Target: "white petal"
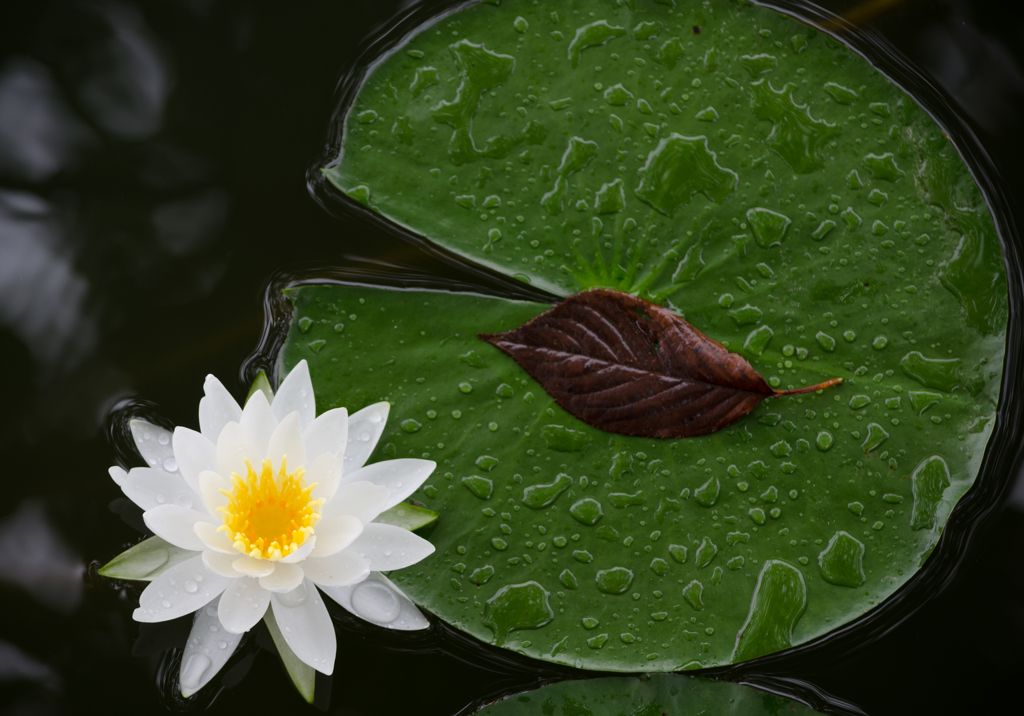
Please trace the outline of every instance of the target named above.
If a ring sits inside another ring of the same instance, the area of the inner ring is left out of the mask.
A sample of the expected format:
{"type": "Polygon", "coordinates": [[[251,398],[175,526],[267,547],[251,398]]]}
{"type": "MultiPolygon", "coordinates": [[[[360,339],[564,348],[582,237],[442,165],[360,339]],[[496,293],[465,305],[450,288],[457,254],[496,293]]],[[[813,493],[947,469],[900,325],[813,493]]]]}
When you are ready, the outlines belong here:
{"type": "Polygon", "coordinates": [[[234,473],[244,478],[248,473],[246,461],[258,472],[262,461],[263,455],[257,451],[255,444],[249,436],[238,423],[233,422],[226,424],[218,439],[216,448],[217,466],[216,471],[227,479],[234,473]]]}
{"type": "Polygon", "coordinates": [[[436,463],[429,460],[402,458],[375,463],[350,473],[346,472],[341,484],[347,484],[358,481],[367,481],[391,489],[391,495],[385,509],[392,507],[403,501],[419,488],[436,467],[436,463]]]}
{"type": "Polygon", "coordinates": [[[258,623],[266,611],[270,598],[270,593],[259,585],[258,580],[252,577],[244,577],[234,580],[227,586],[221,598],[218,611],[218,615],[226,630],[231,633],[238,634],[246,632],[258,623]]]}
{"type": "Polygon", "coordinates": [[[348,515],[343,515],[329,519],[323,520],[315,526],[316,542],[314,549],[310,552],[310,557],[325,557],[336,553],[346,548],[362,533],[363,523],[355,517],[348,515]]]}
{"type": "Polygon", "coordinates": [[[112,466],[108,469],[108,473],[113,480],[119,487],[123,487],[128,474],[124,469],[119,466],[112,466]]]}
{"type": "Polygon", "coordinates": [[[202,552],[202,560],[204,565],[211,571],[222,576],[230,578],[237,578],[241,576],[232,564],[237,557],[208,549],[202,552]]]}
{"type": "Polygon", "coordinates": [[[164,428],[152,424],[140,419],[130,420],[130,427],[137,448],[148,466],[160,469],[170,473],[179,472],[172,442],[172,433],[164,428]]]}
{"type": "Polygon", "coordinates": [[[329,453],[324,453],[307,467],[307,472],[304,479],[309,484],[317,483],[311,494],[314,499],[323,498],[328,501],[333,497],[341,481],[342,471],[342,460],[329,453]]]}
{"type": "Polygon", "coordinates": [[[365,580],[353,586],[335,587],[319,587],[322,591],[351,613],[360,618],[383,627],[398,630],[419,630],[429,628],[429,622],[411,600],[389,580],[378,572],[372,572],[365,580]]]}
{"type": "Polygon", "coordinates": [[[134,620],[141,622],[158,622],[173,619],[195,611],[207,604],[219,595],[233,580],[226,578],[207,569],[203,564],[201,556],[198,555],[165,571],[150,583],[140,596],[140,605],[133,615],[134,620]]]}
{"type": "Polygon", "coordinates": [[[344,469],[346,474],[358,469],[365,465],[377,444],[384,429],[391,405],[387,402],[381,402],[369,406],[348,417],[348,437],[344,459],[344,469]]]}
{"type": "Polygon", "coordinates": [[[255,577],[264,577],[272,574],[275,570],[275,563],[266,559],[257,559],[244,554],[233,562],[233,566],[239,573],[255,577]]]}
{"type": "MultiPolygon", "coordinates": [[[[379,514],[385,510],[390,500],[391,489],[365,481],[359,481],[342,485],[335,494],[324,506],[322,513],[325,520],[344,515],[350,515],[355,517],[361,522],[365,524],[373,521],[379,514]]],[[[316,529],[319,534],[320,529],[319,524],[316,529]]]]}
{"type": "Polygon", "coordinates": [[[196,551],[202,551],[205,546],[195,532],[194,527],[197,523],[208,523],[213,524],[215,518],[204,512],[188,509],[175,505],[162,505],[143,512],[143,519],[147,527],[164,540],[184,549],[196,551]]]}
{"type": "Polygon", "coordinates": [[[220,491],[225,490],[231,492],[232,484],[218,473],[213,471],[203,471],[199,477],[199,484],[202,501],[207,511],[220,519],[222,513],[217,509],[228,504],[228,497],[220,491]]]}
{"type": "Polygon", "coordinates": [[[278,422],[263,391],[257,390],[249,399],[242,413],[240,424],[253,441],[260,455],[266,455],[270,437],[277,426],[278,422]]]}
{"type": "Polygon", "coordinates": [[[232,539],[227,535],[225,531],[218,530],[219,524],[200,522],[194,525],[194,531],[203,544],[204,548],[227,555],[237,555],[240,553],[234,548],[232,539]]]}
{"type": "Polygon", "coordinates": [[[292,412],[299,411],[300,419],[300,430],[304,431],[313,421],[316,414],[314,393],[307,364],[304,360],[299,362],[281,383],[276,393],[271,406],[275,415],[279,421],[283,421],[285,417],[292,412]]]}
{"type": "Polygon", "coordinates": [[[234,652],[242,638],[241,634],[231,634],[225,630],[218,617],[218,599],[196,611],[195,619],[182,658],[179,680],[182,696],[188,698],[208,683],[223,667],[234,652]]]}
{"type": "Polygon", "coordinates": [[[287,592],[292,590],[302,583],[304,576],[303,569],[298,565],[278,562],[273,573],[267,576],[259,578],[260,584],[263,588],[272,592],[287,592]]]}
{"type": "Polygon", "coordinates": [[[217,470],[217,447],[200,433],[186,428],[178,427],[174,430],[172,441],[174,456],[179,470],[188,485],[198,494],[198,475],[205,470],[217,470]]]}
{"type": "Polygon", "coordinates": [[[300,427],[300,417],[298,412],[293,411],[282,419],[270,439],[266,456],[272,460],[275,473],[280,469],[282,457],[285,457],[289,473],[297,468],[305,466],[306,455],[300,427]]]}
{"type": "Polygon", "coordinates": [[[149,510],[162,505],[176,505],[187,509],[202,508],[198,497],[179,474],[172,474],[152,468],[133,468],[127,475],[121,489],[127,497],[144,510],[149,510]]]}
{"type": "Polygon", "coordinates": [[[305,559],[312,551],[315,548],[316,536],[315,534],[306,540],[301,547],[278,561],[284,563],[296,563],[305,559]]]}
{"type": "Polygon", "coordinates": [[[358,553],[369,562],[372,571],[389,571],[404,568],[416,563],[430,555],[436,549],[430,542],[401,527],[384,524],[372,523],[364,526],[363,532],[346,551],[358,553]]]}
{"type": "Polygon", "coordinates": [[[288,645],[299,659],[316,670],[329,676],[333,671],[336,653],[336,638],[334,626],[321,596],[313,584],[307,579],[289,593],[272,593],[273,614],[288,645]]]}
{"type": "Polygon", "coordinates": [[[212,375],[207,375],[204,386],[205,397],[201,399],[199,407],[199,418],[201,433],[212,442],[216,443],[222,430],[227,423],[240,421],[242,411],[237,402],[218,379],[212,375]]]}
{"type": "Polygon", "coordinates": [[[310,459],[314,460],[324,453],[330,453],[338,457],[343,457],[348,437],[348,413],[346,408],[336,408],[328,411],[317,417],[303,433],[306,452],[310,459]]]}
{"type": "Polygon", "coordinates": [[[307,578],[320,585],[331,586],[348,586],[359,582],[366,578],[370,572],[369,562],[351,549],[347,549],[330,556],[321,558],[310,558],[303,561],[302,568],[307,578]]]}

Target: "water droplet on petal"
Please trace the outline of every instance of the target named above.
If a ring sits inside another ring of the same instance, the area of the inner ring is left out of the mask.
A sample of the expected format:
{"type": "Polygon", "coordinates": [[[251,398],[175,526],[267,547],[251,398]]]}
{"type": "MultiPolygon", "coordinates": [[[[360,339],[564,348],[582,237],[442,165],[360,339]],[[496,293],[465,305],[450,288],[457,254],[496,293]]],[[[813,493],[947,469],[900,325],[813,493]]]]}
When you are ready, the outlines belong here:
{"type": "Polygon", "coordinates": [[[189,593],[194,593],[198,591],[198,585],[195,581],[191,580],[187,580],[184,585],[184,590],[189,593]]]}
{"type": "Polygon", "coordinates": [[[397,596],[386,586],[378,582],[365,581],[357,586],[352,595],[351,600],[352,607],[357,615],[369,621],[379,624],[388,624],[397,619],[401,612],[401,603],[397,596]]]}
{"type": "Polygon", "coordinates": [[[176,461],[173,457],[169,457],[164,460],[164,469],[169,472],[175,472],[179,469],[176,461]]]}

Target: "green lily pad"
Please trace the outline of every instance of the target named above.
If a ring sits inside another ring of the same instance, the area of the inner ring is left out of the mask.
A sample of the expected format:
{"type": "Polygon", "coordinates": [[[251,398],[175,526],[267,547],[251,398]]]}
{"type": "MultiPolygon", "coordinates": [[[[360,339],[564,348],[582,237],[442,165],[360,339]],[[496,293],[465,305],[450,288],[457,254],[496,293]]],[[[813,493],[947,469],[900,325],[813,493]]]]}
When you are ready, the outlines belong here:
{"type": "Polygon", "coordinates": [[[785,713],[800,716],[819,713],[796,701],[735,684],[678,675],[661,674],[648,677],[619,677],[561,682],[545,686],[535,691],[515,695],[484,707],[476,712],[479,716],[513,716],[542,713],[546,716],[618,716],[622,714],[670,714],[674,716],[700,716],[704,714],[754,716],[772,716],[785,713]]]}
{"type": "MultiPolygon", "coordinates": [[[[561,296],[598,286],[619,289],[674,306],[694,324],[731,311],[732,322],[714,337],[761,354],[809,334],[828,352],[842,341],[905,353],[911,344],[928,359],[960,359],[951,383],[976,392],[996,380],[1007,316],[1006,274],[1000,243],[982,196],[955,149],[930,117],[908,96],[843,44],[772,10],[733,0],[663,2],[580,0],[565,8],[519,0],[469,5],[426,26],[374,66],[345,115],[339,157],[324,171],[331,184],[395,222],[462,256],[561,296]],[[940,327],[940,345],[918,320],[925,315],[940,327]]],[[[940,383],[943,367],[933,365],[930,376],[940,383]]]]}
{"type": "Polygon", "coordinates": [[[693,326],[747,358],[773,387],[792,389],[840,376],[847,382],[825,394],[769,401],[724,432],[685,441],[658,441],[605,434],[568,416],[512,361],[473,336],[515,328],[548,306],[465,295],[342,287],[306,287],[293,292],[297,312],[282,357],[284,369],[308,359],[321,408],[390,400],[394,407],[379,450],[388,456],[432,458],[440,467],[414,498],[442,514],[429,536],[438,552],[393,578],[417,603],[476,637],[543,659],[599,670],[677,670],[738,662],[811,640],[865,613],[897,589],[925,562],[952,508],[976,479],[998,404],[1007,315],[1006,274],[995,225],[970,174],[938,126],[907,96],[853,52],[823,34],[767,9],[728,0],[671,3],[580,0],[567,8],[507,0],[467,6],[422,29],[374,66],[345,116],[340,156],[324,175],[357,201],[456,253],[563,297],[597,285],[639,294],[681,313],[693,326]],[[345,315],[343,335],[331,329],[345,315]]]}
{"type": "Polygon", "coordinates": [[[167,542],[160,537],[154,536],[144,540],[120,554],[98,570],[99,574],[109,578],[142,581],[151,581],[168,569],[194,556],[195,552],[183,549],[167,542]]]}
{"type": "MultiPolygon", "coordinates": [[[[922,391],[919,379],[899,368],[903,350],[954,345],[932,316],[921,315],[919,347],[896,334],[886,351],[840,337],[832,352],[822,348],[812,332],[791,329],[781,353],[745,351],[755,368],[768,376],[786,370],[787,380],[817,382],[838,372],[848,381],[823,393],[764,401],[751,415],[712,435],[682,440],[653,440],[598,431],[561,410],[513,360],[474,334],[510,330],[546,310],[548,305],[472,295],[319,284],[288,290],[295,312],[281,357],[282,375],[303,358],[309,363],[319,411],[389,400],[393,407],[374,459],[414,457],[435,460],[439,467],[412,499],[441,514],[428,535],[437,552],[418,564],[389,576],[416,603],[473,636],[544,660],[611,671],[668,671],[734,663],[806,642],[861,616],[899,588],[917,571],[936,543],[950,510],[974,482],[990,431],[999,377],[987,379],[981,391],[933,389],[920,402],[907,397],[922,391]],[[346,331],[338,334],[332,327],[345,317],[346,331]]],[[[727,335],[735,322],[726,309],[699,318],[710,336],[727,335]]],[[[863,335],[877,319],[865,311],[854,324],[863,335]]],[[[957,348],[984,357],[984,343],[957,348]]],[[[780,333],[791,309],[779,303],[780,333]]],[[[1001,343],[987,346],[998,357],[1001,343]]]]}

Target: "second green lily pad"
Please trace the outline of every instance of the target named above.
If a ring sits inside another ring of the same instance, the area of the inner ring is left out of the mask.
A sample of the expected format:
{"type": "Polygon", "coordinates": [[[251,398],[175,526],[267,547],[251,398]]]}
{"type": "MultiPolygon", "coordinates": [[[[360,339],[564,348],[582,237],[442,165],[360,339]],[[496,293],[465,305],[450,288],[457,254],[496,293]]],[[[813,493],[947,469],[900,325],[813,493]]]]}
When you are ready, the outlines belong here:
{"type": "Polygon", "coordinates": [[[668,714],[675,716],[775,716],[781,714],[796,716],[809,716],[818,713],[798,702],[731,683],[676,675],[656,675],[649,677],[619,677],[554,683],[531,692],[515,695],[489,705],[476,712],[479,716],[514,716],[543,714],[547,716],[617,716],[625,714],[647,715],[668,714]]]}

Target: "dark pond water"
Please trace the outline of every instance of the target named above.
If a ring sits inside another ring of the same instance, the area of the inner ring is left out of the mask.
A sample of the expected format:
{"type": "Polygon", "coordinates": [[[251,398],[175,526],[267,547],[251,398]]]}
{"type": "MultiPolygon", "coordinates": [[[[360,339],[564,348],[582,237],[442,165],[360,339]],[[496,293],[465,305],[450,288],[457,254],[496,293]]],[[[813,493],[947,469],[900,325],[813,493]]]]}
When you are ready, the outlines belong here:
{"type": "MultiPolygon", "coordinates": [[[[189,620],[141,627],[130,619],[138,594],[96,576],[96,567],[138,539],[140,520],[105,473],[116,457],[134,461],[121,429],[126,414],[158,416],[173,424],[193,424],[204,375],[213,372],[239,395],[267,356],[253,356],[264,335],[264,304],[268,289],[300,276],[387,274],[396,282],[430,275],[443,282],[486,283],[489,279],[401,240],[379,223],[325,212],[306,192],[306,172],[321,153],[339,79],[355,64],[368,37],[421,3],[353,0],[305,0],[287,3],[216,0],[35,1],[0,5],[0,365],[5,379],[0,444],[0,710],[20,714],[94,712],[105,705],[142,714],[205,709],[224,713],[308,710],[290,686],[265,634],[256,630],[215,683],[187,704],[176,695],[176,652],[187,636],[189,620]]],[[[721,674],[797,695],[830,712],[875,714],[997,712],[1019,698],[1017,677],[1024,665],[1024,484],[1009,458],[985,475],[967,509],[957,509],[939,561],[897,604],[835,639],[721,674]]],[[[953,0],[828,1],[821,4],[867,27],[878,40],[902,52],[924,75],[914,86],[961,119],[991,158],[981,165],[1008,198],[1024,197],[1024,11],[1010,2],[953,0]]],[[[341,714],[454,714],[491,697],[575,674],[482,646],[437,625],[426,634],[394,636],[355,621],[337,608],[338,658],[334,678],[318,680],[318,707],[341,714]]],[[[1013,204],[1006,220],[1024,218],[1013,204]]]]}

